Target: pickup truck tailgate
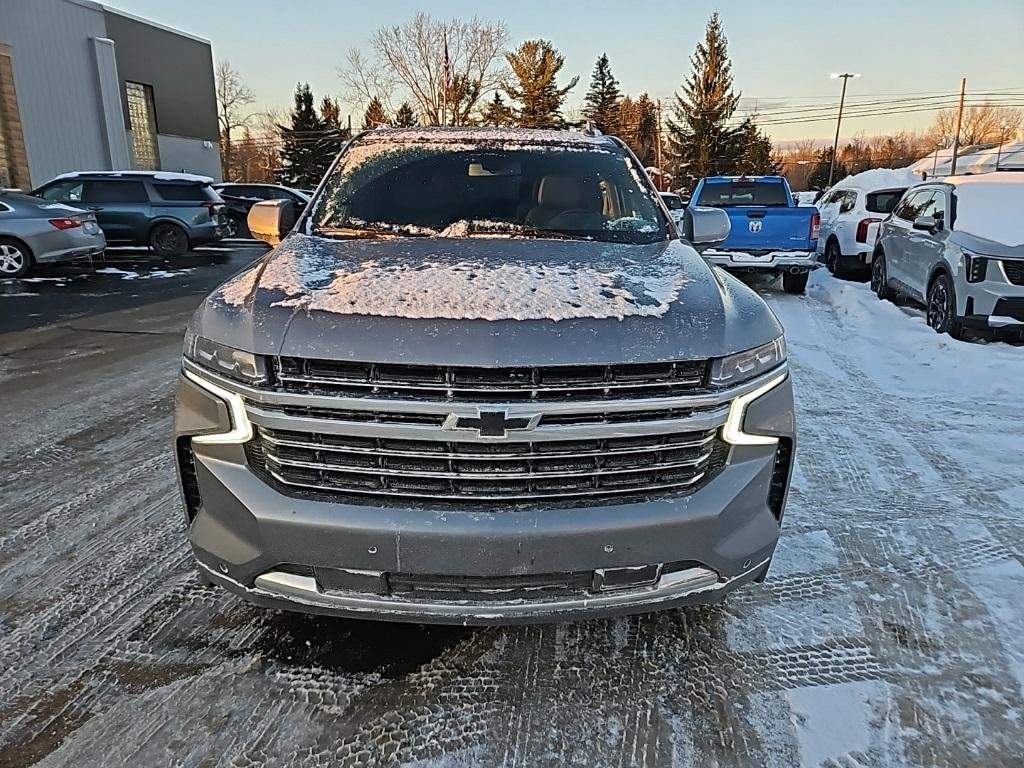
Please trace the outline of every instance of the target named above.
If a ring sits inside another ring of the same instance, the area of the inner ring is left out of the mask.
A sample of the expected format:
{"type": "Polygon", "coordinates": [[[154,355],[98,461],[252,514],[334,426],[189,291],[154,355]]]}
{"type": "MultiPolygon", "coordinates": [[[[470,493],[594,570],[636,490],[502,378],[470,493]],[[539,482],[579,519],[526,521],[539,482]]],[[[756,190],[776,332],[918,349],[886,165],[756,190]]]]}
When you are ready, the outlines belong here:
{"type": "Polygon", "coordinates": [[[809,207],[726,207],[731,224],[731,232],[726,242],[720,248],[728,250],[813,250],[816,244],[811,238],[811,219],[817,209],[809,207]]]}

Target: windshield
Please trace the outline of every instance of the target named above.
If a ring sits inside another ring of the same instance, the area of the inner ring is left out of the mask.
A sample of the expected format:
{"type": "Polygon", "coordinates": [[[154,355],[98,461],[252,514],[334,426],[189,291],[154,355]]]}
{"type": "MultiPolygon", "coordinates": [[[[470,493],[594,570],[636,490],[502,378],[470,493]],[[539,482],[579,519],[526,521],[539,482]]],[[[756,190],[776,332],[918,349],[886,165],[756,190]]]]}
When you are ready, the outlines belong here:
{"type": "Polygon", "coordinates": [[[451,237],[492,236],[554,237],[642,244],[667,239],[667,229],[650,190],[621,148],[572,145],[530,145],[512,142],[472,142],[444,143],[428,139],[399,141],[385,135],[380,140],[357,143],[346,152],[326,184],[324,195],[312,217],[313,233],[330,236],[385,236],[389,235],[451,237]]]}
{"type": "Polygon", "coordinates": [[[751,206],[788,206],[784,185],[777,181],[726,181],[724,182],[707,182],[702,188],[698,205],[713,207],[751,206]]]}

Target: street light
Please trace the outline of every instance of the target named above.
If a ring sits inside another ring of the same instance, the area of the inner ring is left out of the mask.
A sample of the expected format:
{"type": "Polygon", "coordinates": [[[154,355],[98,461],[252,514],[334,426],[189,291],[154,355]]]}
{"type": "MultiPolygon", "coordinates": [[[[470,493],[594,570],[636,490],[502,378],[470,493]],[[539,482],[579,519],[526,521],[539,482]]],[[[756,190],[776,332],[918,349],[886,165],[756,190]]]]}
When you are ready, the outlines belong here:
{"type": "Polygon", "coordinates": [[[838,148],[838,144],[842,115],[844,106],[847,83],[850,78],[856,78],[862,75],[858,73],[831,73],[831,79],[842,79],[843,83],[835,136],[827,186],[830,187],[832,184],[838,148]]]}

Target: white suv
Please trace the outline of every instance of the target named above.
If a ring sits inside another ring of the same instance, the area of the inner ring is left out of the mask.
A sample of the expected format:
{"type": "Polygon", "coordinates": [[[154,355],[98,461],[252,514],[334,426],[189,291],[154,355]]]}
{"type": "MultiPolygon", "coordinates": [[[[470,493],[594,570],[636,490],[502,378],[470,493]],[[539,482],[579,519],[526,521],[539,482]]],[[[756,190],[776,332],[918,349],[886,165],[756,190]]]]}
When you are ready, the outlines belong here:
{"type": "Polygon", "coordinates": [[[819,259],[836,277],[846,277],[855,272],[863,272],[870,268],[871,258],[880,224],[892,211],[908,187],[865,189],[836,186],[817,203],[821,217],[818,244],[819,259]]]}

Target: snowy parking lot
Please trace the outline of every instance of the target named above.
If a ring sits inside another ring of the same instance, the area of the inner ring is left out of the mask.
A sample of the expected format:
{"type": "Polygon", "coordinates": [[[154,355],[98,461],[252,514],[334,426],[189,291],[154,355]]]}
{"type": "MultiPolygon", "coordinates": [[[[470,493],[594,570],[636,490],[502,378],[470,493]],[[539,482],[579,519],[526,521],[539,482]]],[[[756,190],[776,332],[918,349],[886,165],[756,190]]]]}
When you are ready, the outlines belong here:
{"type": "Polygon", "coordinates": [[[767,582],[733,594],[719,606],[556,626],[472,629],[355,622],[264,611],[196,581],[187,549],[169,450],[170,417],[183,323],[199,297],[187,294],[45,328],[0,335],[0,380],[3,388],[0,493],[0,766],[262,766],[347,764],[441,766],[1020,766],[1024,746],[1024,346],[956,342],[927,328],[919,310],[879,302],[863,284],[838,281],[818,270],[804,298],[758,286],[786,327],[800,423],[797,468],[780,547],[767,582]]]}

